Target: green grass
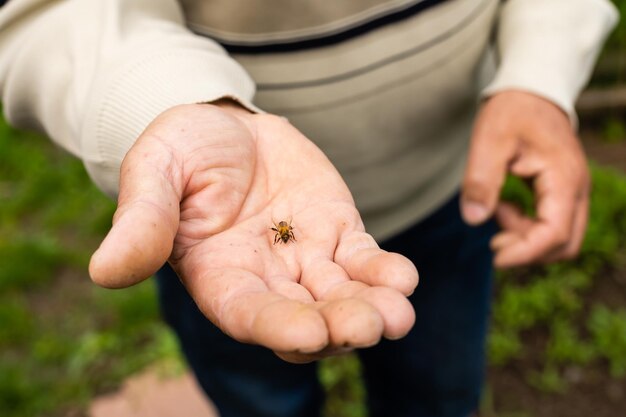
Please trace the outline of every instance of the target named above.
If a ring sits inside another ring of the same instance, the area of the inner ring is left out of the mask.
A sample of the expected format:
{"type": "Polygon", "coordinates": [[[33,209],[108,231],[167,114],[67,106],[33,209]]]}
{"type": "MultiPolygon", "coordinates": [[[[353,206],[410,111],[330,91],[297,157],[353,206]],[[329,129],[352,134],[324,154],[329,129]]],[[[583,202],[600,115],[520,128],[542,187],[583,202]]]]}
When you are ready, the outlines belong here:
{"type": "Polygon", "coordinates": [[[123,291],[103,290],[91,284],[85,270],[89,257],[110,225],[114,204],[100,193],[91,183],[80,162],[56,148],[47,140],[35,135],[15,130],[0,121],[0,273],[0,408],[2,416],[13,417],[62,414],[63,410],[83,408],[96,393],[114,389],[127,376],[157,361],[181,362],[174,337],[160,321],[153,284],[148,282],[123,291]]]}

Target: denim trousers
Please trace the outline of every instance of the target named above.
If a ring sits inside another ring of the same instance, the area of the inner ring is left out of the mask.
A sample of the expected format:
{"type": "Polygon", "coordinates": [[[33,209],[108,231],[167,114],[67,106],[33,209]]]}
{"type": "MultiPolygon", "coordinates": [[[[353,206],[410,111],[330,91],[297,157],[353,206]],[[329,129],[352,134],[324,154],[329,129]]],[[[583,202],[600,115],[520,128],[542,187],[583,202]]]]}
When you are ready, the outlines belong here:
{"type": "MultiPolygon", "coordinates": [[[[400,253],[412,260],[420,272],[420,283],[410,299],[416,313],[416,323],[408,335],[397,341],[382,340],[377,346],[356,351],[361,359],[370,417],[467,417],[477,409],[484,377],[485,359],[485,340],[487,331],[493,270],[489,241],[497,229],[493,222],[477,227],[469,227],[461,220],[457,195],[424,220],[381,244],[383,249],[400,253]]],[[[157,273],[160,304],[164,318],[177,334],[183,351],[200,385],[217,407],[222,417],[320,417],[323,402],[323,392],[318,382],[316,364],[291,364],[283,361],[265,348],[239,343],[225,335],[202,315],[172,270],[167,265],[157,273]]]]}

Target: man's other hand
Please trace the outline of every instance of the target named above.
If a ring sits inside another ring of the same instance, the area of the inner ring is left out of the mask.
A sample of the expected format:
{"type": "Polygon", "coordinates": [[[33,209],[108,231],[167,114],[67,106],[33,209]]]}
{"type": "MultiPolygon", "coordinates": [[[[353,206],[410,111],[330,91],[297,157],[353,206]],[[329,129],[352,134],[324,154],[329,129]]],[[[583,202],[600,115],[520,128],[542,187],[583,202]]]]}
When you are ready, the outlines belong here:
{"type": "Polygon", "coordinates": [[[574,257],[578,252],[584,237],[588,213],[590,181],[585,155],[566,114],[552,103],[535,95],[519,91],[506,91],[489,98],[483,105],[474,128],[462,192],[462,213],[468,224],[479,224],[494,214],[503,229],[492,240],[491,245],[495,253],[494,264],[499,267],[511,267],[533,263],[550,262],[574,257]],[[526,217],[516,206],[499,200],[501,188],[508,173],[530,181],[536,200],[536,218],[526,217]]]}

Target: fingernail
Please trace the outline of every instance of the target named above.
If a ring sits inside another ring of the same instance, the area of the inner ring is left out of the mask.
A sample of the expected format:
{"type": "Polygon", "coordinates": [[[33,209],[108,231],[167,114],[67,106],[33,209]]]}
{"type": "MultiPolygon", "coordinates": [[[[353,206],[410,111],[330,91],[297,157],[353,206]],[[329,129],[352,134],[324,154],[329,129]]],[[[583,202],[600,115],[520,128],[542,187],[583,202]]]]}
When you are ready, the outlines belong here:
{"type": "Polygon", "coordinates": [[[489,215],[487,208],[483,204],[473,201],[467,200],[463,202],[462,209],[462,213],[464,218],[467,223],[472,224],[477,224],[481,223],[486,220],[489,215]]]}

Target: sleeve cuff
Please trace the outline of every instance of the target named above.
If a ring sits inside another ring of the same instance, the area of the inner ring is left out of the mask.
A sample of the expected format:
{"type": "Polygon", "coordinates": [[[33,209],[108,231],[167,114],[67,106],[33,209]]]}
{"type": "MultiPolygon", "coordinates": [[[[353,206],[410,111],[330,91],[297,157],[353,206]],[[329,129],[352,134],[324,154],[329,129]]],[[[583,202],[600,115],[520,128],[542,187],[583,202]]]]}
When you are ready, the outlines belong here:
{"type": "Polygon", "coordinates": [[[593,67],[605,39],[617,22],[618,14],[614,6],[606,0],[510,0],[502,7],[497,41],[500,61],[495,78],[482,92],[482,97],[487,97],[505,90],[520,90],[532,93],[552,101],[568,114],[573,125],[578,125],[574,105],[577,97],[590,78],[593,67]]]}
{"type": "Polygon", "coordinates": [[[99,93],[95,91],[94,105],[87,112],[87,116],[81,131],[83,159],[88,172],[98,187],[111,197],[117,196],[119,185],[119,170],[124,156],[144,129],[157,115],[176,105],[216,101],[221,98],[231,98],[253,112],[261,112],[252,102],[256,87],[249,76],[237,63],[226,55],[197,50],[186,50],[148,55],[133,60],[103,82],[99,93]]]}

